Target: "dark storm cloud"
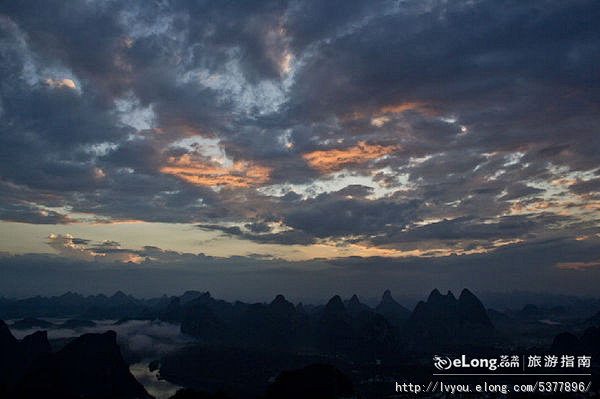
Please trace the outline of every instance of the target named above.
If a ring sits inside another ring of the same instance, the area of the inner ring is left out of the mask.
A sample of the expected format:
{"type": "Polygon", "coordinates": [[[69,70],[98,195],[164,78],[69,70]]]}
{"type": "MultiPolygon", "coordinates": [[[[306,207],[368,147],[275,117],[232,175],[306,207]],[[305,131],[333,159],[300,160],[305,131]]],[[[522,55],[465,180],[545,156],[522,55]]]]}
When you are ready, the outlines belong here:
{"type": "Polygon", "coordinates": [[[290,34],[293,47],[297,51],[301,51],[310,45],[340,35],[371,18],[377,15],[381,15],[398,8],[398,1],[348,1],[338,0],[323,2],[317,0],[293,1],[286,14],[286,21],[285,25],[290,34]]]}
{"type": "Polygon", "coordinates": [[[575,203],[569,193],[580,195],[597,192],[597,174],[600,119],[598,111],[600,76],[600,3],[593,1],[447,1],[292,1],[211,2],[197,1],[144,2],[49,1],[42,6],[31,0],[0,5],[0,185],[0,218],[31,223],[69,223],[69,216],[49,207],[88,213],[104,219],[200,223],[202,228],[257,242],[308,245],[324,240],[346,240],[392,247],[431,241],[489,248],[496,240],[531,239],[554,235],[573,238],[576,226],[593,235],[593,204],[575,203]],[[333,171],[361,180],[335,192],[316,187],[334,185],[333,171]],[[545,215],[534,214],[541,209],[552,209],[552,204],[564,204],[545,215]],[[205,181],[243,182],[210,187],[205,181]],[[583,206],[591,207],[582,219],[576,214],[583,206]],[[165,173],[165,164],[184,173],[165,173]],[[561,181],[576,181],[560,192],[561,181]],[[531,207],[528,215],[511,215],[531,207]]]}
{"type": "Polygon", "coordinates": [[[76,221],[68,217],[68,216],[52,210],[43,210],[26,203],[11,203],[7,204],[0,204],[0,220],[24,223],[41,224],[69,224],[76,221]]]}
{"type": "Polygon", "coordinates": [[[215,193],[210,189],[202,187],[188,187],[180,182],[169,178],[163,175],[156,175],[117,170],[109,178],[109,185],[107,189],[81,195],[76,200],[78,210],[120,220],[126,220],[131,219],[158,222],[165,222],[184,223],[193,220],[203,213],[204,208],[212,204],[216,197],[215,193]]]}
{"type": "Polygon", "coordinates": [[[322,195],[306,201],[283,215],[283,220],[286,225],[313,235],[320,238],[375,234],[386,230],[387,225],[397,228],[402,228],[417,218],[415,214],[418,209],[418,203],[413,201],[405,203],[398,203],[385,200],[368,201],[349,199],[336,199],[326,195],[322,195]]]}
{"type": "Polygon", "coordinates": [[[93,166],[89,161],[89,157],[81,159],[77,148],[84,144],[96,144],[117,139],[128,131],[115,125],[115,119],[107,112],[99,111],[90,99],[80,95],[68,87],[53,87],[40,84],[30,87],[15,76],[15,81],[3,86],[3,116],[0,125],[3,133],[1,137],[2,176],[18,183],[25,183],[35,187],[44,188],[86,189],[86,185],[94,185],[93,166]]]}
{"type": "MultiPolygon", "coordinates": [[[[197,227],[203,230],[212,231],[219,231],[229,236],[250,240],[258,243],[265,244],[301,245],[308,245],[316,243],[317,241],[315,237],[300,230],[291,230],[274,233],[264,233],[260,231],[253,230],[252,225],[249,227],[245,227],[251,231],[249,232],[242,231],[238,226],[229,227],[217,225],[205,224],[200,224],[197,227]]],[[[267,226],[266,224],[262,223],[262,225],[267,226]]]]}
{"type": "Polygon", "coordinates": [[[234,2],[224,2],[221,7],[215,9],[209,1],[201,5],[197,2],[184,2],[183,11],[193,16],[201,16],[201,20],[194,19],[190,36],[193,41],[199,32],[206,33],[205,21],[209,22],[209,30],[213,29],[208,38],[208,42],[218,47],[226,48],[237,47],[241,48],[241,58],[244,64],[244,70],[251,80],[269,78],[279,78],[278,59],[285,47],[285,41],[279,36],[283,23],[283,17],[286,10],[286,2],[279,0],[266,0],[264,1],[249,1],[242,4],[234,2]]]}
{"type": "Polygon", "coordinates": [[[253,223],[247,224],[244,226],[254,233],[265,233],[271,231],[271,227],[267,224],[262,222],[256,222],[258,223],[253,223]]]}
{"type": "Polygon", "coordinates": [[[501,197],[501,200],[505,200],[504,201],[526,197],[541,193],[543,192],[543,190],[528,186],[524,184],[519,182],[520,183],[515,183],[507,185],[505,189],[507,193],[501,197]]]}
{"type": "Polygon", "coordinates": [[[0,25],[3,34],[6,38],[2,43],[0,55],[2,59],[2,83],[0,87],[1,107],[0,134],[0,170],[3,180],[20,185],[26,185],[34,189],[63,191],[92,190],[101,186],[96,178],[98,173],[88,154],[82,152],[80,147],[116,140],[130,131],[116,124],[116,120],[111,111],[98,106],[93,96],[80,93],[69,78],[67,85],[62,80],[38,76],[32,71],[35,56],[21,42],[27,37],[14,22],[3,16],[0,25]]]}
{"type": "MultiPolygon", "coordinates": [[[[328,194],[323,194],[311,199],[300,200],[296,199],[293,207],[289,208],[282,206],[278,209],[272,209],[273,213],[269,221],[281,223],[288,228],[293,229],[273,233],[265,220],[251,224],[246,224],[243,229],[237,226],[230,226],[215,224],[201,224],[197,226],[202,229],[220,231],[228,235],[251,240],[260,243],[271,243],[307,245],[315,243],[320,239],[333,238],[341,238],[348,236],[361,237],[388,231],[399,231],[419,218],[419,203],[413,200],[401,202],[386,199],[370,200],[364,198],[373,192],[369,187],[358,185],[350,185],[341,190],[328,194]]],[[[262,216],[270,216],[267,212],[262,216]]]]}
{"type": "MultiPolygon", "coordinates": [[[[551,214],[539,214],[534,216],[505,216],[492,220],[485,220],[472,217],[462,217],[450,220],[446,219],[421,226],[415,226],[408,230],[401,231],[400,229],[392,230],[387,234],[372,239],[373,245],[380,245],[398,243],[408,244],[412,248],[421,244],[430,240],[438,240],[465,244],[474,240],[478,245],[489,240],[516,239],[525,239],[543,235],[544,230],[550,226],[561,226],[565,230],[572,220],[568,217],[551,214]],[[418,243],[416,246],[407,243],[418,243]]],[[[583,231],[587,228],[594,228],[590,225],[577,225],[578,231],[583,231]]]]}
{"type": "Polygon", "coordinates": [[[341,198],[347,197],[349,196],[355,198],[365,198],[372,194],[373,194],[374,188],[366,186],[357,184],[346,186],[346,187],[334,193],[333,194],[341,198]]]}
{"type": "Polygon", "coordinates": [[[467,218],[460,218],[433,223],[420,227],[416,228],[404,233],[398,233],[399,237],[394,238],[399,241],[414,241],[430,239],[436,239],[445,240],[450,239],[454,240],[467,239],[484,239],[495,238],[518,237],[532,228],[533,222],[524,218],[516,217],[504,217],[497,223],[485,224],[480,221],[467,218]]]}
{"type": "Polygon", "coordinates": [[[480,2],[469,5],[459,3],[432,3],[428,11],[415,14],[399,12],[376,19],[352,33],[324,45],[322,50],[309,60],[296,79],[295,96],[290,103],[296,112],[308,112],[312,117],[323,118],[332,113],[339,115],[375,110],[387,105],[411,102],[429,103],[433,112],[453,115],[470,130],[463,138],[452,141],[438,129],[424,129],[425,137],[419,131],[417,146],[437,144],[440,150],[449,145],[462,149],[469,148],[483,152],[494,150],[515,150],[523,146],[538,148],[567,143],[570,151],[552,160],[578,168],[595,166],[596,158],[587,145],[598,140],[593,127],[598,125],[597,104],[599,34],[594,19],[600,14],[600,7],[590,2],[548,2],[532,4],[508,2],[480,2]]]}
{"type": "Polygon", "coordinates": [[[127,89],[125,85],[129,77],[129,71],[116,61],[123,49],[123,41],[126,27],[119,22],[120,14],[128,8],[128,3],[110,2],[91,2],[79,1],[67,2],[59,0],[52,0],[45,2],[42,8],[37,1],[26,1],[4,3],[0,9],[0,12],[8,16],[27,36],[27,42],[38,61],[48,67],[65,67],[71,69],[83,82],[86,88],[99,95],[104,107],[110,104],[103,101],[117,95],[127,89]]]}
{"type": "Polygon", "coordinates": [[[551,82],[558,86],[568,84],[589,91],[591,84],[597,84],[598,73],[591,68],[598,61],[597,48],[598,31],[594,22],[600,10],[594,2],[565,2],[524,3],[517,1],[464,3],[457,1],[423,3],[419,13],[402,13],[404,5],[399,5],[398,12],[378,18],[327,45],[326,50],[315,56],[303,71],[298,83],[306,90],[318,90],[322,95],[319,106],[331,96],[331,102],[321,109],[326,112],[334,107],[365,105],[363,98],[375,99],[373,106],[384,105],[407,99],[420,100],[472,102],[475,96],[491,101],[490,95],[509,94],[507,90],[528,90],[527,84],[521,87],[509,81],[520,77],[523,82],[551,82]],[[310,78],[318,79],[323,84],[306,84],[310,78]],[[340,79],[351,79],[353,84],[340,85],[340,79]],[[333,74],[338,75],[338,80],[325,80],[333,74]],[[345,98],[341,104],[335,100],[345,98]],[[510,86],[502,88],[508,81],[510,86]]]}
{"type": "Polygon", "coordinates": [[[331,262],[344,267],[347,273],[365,274],[369,271],[375,272],[374,281],[385,276],[389,278],[403,278],[406,284],[410,284],[452,287],[458,285],[482,287],[481,289],[497,290],[509,287],[520,287],[525,290],[542,291],[551,286],[555,287],[559,286],[566,291],[581,294],[588,292],[594,296],[592,284],[588,279],[595,281],[599,277],[600,269],[597,265],[582,269],[559,267],[564,262],[580,262],[593,264],[598,259],[597,250],[598,240],[577,241],[566,239],[554,239],[527,243],[521,243],[499,248],[489,253],[435,258],[361,258],[339,259],[331,262]]]}
{"type": "Polygon", "coordinates": [[[77,238],[73,237],[72,240],[73,244],[78,245],[87,245],[90,241],[91,240],[81,238],[77,238]]]}
{"type": "Polygon", "coordinates": [[[570,186],[569,185],[569,190],[577,194],[584,194],[596,192],[600,192],[600,178],[595,178],[597,179],[593,179],[586,181],[578,182],[570,186]]]}
{"type": "Polygon", "coordinates": [[[300,230],[293,230],[289,231],[282,231],[282,232],[248,236],[243,236],[246,238],[258,243],[267,244],[299,245],[308,245],[316,243],[317,239],[312,235],[300,230]]]}
{"type": "Polygon", "coordinates": [[[217,230],[229,235],[241,235],[243,234],[241,229],[237,226],[229,227],[217,225],[203,224],[197,226],[201,229],[208,230],[217,230]]]}

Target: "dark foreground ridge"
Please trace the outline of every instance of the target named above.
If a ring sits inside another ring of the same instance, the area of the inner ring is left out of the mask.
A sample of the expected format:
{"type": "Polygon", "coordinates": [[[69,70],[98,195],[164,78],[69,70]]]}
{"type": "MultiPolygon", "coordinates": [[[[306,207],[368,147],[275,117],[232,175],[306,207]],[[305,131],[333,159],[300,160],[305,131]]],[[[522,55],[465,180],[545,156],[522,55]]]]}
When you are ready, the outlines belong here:
{"type": "Polygon", "coordinates": [[[20,340],[15,339],[4,322],[0,320],[0,347],[2,354],[0,358],[0,398],[82,398],[147,399],[151,398],[140,383],[136,381],[122,357],[116,341],[116,334],[113,330],[100,334],[85,334],[75,339],[56,353],[51,353],[46,331],[39,331],[20,340]]]}

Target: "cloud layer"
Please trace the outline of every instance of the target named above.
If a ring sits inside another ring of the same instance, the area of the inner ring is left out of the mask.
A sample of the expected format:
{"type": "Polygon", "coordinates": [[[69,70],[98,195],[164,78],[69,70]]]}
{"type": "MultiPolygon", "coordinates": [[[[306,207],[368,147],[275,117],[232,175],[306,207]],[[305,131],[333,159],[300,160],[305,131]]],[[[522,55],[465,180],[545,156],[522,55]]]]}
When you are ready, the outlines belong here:
{"type": "MultiPolygon", "coordinates": [[[[321,2],[309,0],[231,3],[176,0],[165,2],[127,1],[100,2],[51,0],[41,8],[35,1],[9,2],[0,6],[0,219],[6,222],[61,225],[131,221],[196,224],[200,229],[258,244],[339,248],[339,254],[397,257],[448,257],[452,255],[493,254],[505,246],[597,242],[600,201],[599,129],[600,125],[600,4],[595,1],[368,1],[321,2]]],[[[55,235],[48,243],[60,256],[88,261],[145,262],[147,249],[124,250],[117,245],[78,243],[71,237],[55,235]]],[[[583,271],[597,267],[596,254],[587,259],[561,260],[561,268],[583,271]]]]}

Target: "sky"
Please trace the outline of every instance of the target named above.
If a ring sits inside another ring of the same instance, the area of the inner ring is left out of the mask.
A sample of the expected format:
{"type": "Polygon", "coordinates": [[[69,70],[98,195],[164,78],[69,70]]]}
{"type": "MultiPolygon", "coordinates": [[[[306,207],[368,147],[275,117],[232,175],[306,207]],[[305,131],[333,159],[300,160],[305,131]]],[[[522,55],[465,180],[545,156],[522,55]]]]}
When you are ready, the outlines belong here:
{"type": "Polygon", "coordinates": [[[229,298],[265,298],[280,292],[295,297],[325,297],[334,293],[374,296],[388,287],[394,292],[415,294],[438,288],[502,291],[518,290],[593,295],[600,284],[600,5],[598,1],[377,1],[231,1],[142,0],[22,1],[0,3],[0,295],[19,296],[75,291],[85,293],[124,291],[145,296],[202,288],[229,298]]]}

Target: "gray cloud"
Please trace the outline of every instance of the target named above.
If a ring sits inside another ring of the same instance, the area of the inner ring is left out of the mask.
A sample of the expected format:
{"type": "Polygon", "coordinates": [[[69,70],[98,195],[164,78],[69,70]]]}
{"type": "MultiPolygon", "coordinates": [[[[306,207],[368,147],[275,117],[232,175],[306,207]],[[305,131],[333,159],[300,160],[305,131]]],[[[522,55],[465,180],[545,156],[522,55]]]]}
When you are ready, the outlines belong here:
{"type": "MultiPolygon", "coordinates": [[[[108,3],[51,1],[40,8],[36,1],[10,2],[0,7],[0,219],[35,224],[66,224],[78,221],[70,213],[88,213],[99,219],[195,223],[201,227],[259,243],[308,245],[323,241],[364,244],[384,248],[493,248],[497,240],[533,242],[552,238],[568,240],[597,233],[599,115],[600,7],[596,1],[449,1],[364,2],[264,1],[238,3],[113,1],[108,3]],[[327,169],[310,160],[327,159],[327,169]],[[364,146],[386,149],[369,153],[364,146]]],[[[116,244],[93,249],[114,254],[123,252],[116,244]]]]}
{"type": "Polygon", "coordinates": [[[581,181],[569,186],[569,189],[576,194],[580,194],[595,193],[600,191],[600,181],[599,177],[594,179],[591,179],[587,181],[581,181]]]}
{"type": "Polygon", "coordinates": [[[8,221],[37,224],[68,224],[73,222],[74,220],[65,215],[55,211],[41,209],[25,203],[7,203],[9,204],[0,205],[0,219],[8,221]]]}

